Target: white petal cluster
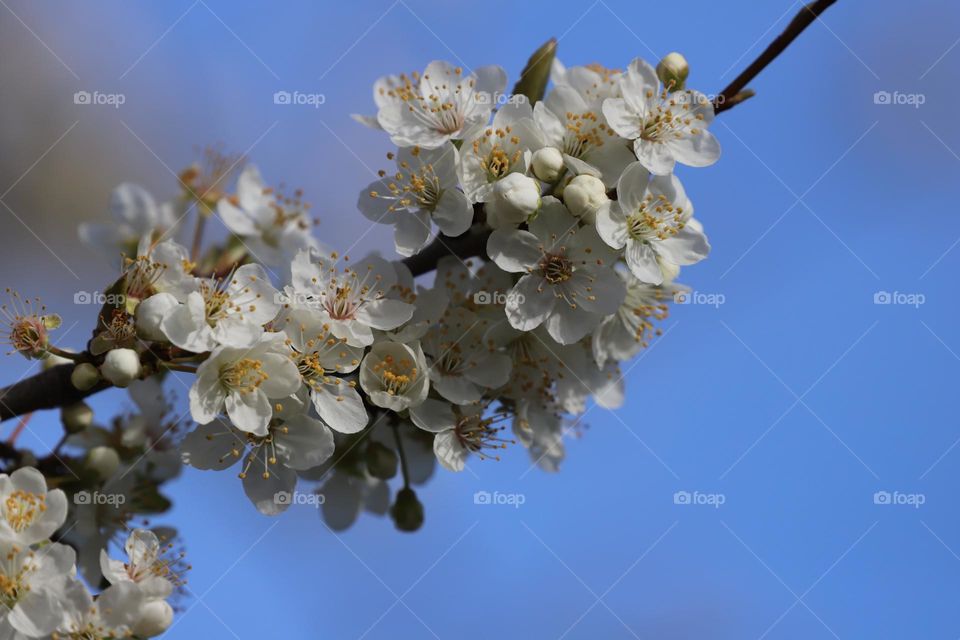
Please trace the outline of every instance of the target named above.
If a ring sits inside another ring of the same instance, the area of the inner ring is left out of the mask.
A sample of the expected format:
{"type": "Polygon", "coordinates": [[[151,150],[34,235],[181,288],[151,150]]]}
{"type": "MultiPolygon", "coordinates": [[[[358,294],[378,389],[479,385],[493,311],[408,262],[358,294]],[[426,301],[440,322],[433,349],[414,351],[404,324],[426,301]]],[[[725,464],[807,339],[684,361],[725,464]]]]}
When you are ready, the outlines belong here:
{"type": "Polygon", "coordinates": [[[77,577],[77,554],[71,546],[49,540],[67,518],[67,499],[62,489],[48,490],[44,476],[34,468],[23,467],[10,474],[0,474],[0,551],[4,560],[0,565],[0,610],[0,629],[5,637],[27,639],[78,637],[101,640],[132,636],[147,638],[162,634],[172,624],[173,610],[167,600],[181,582],[166,563],[159,540],[153,532],[141,529],[132,530],[126,544],[129,562],[113,560],[101,549],[102,577],[112,585],[94,596],[77,577]]]}
{"type": "MultiPolygon", "coordinates": [[[[445,62],[431,62],[422,73],[381,77],[373,86],[377,114],[356,119],[387,134],[397,149],[387,155],[392,165],[358,193],[357,208],[368,220],[393,226],[394,247],[402,262],[372,253],[358,260],[327,248],[313,237],[308,204],[268,187],[255,165],[245,165],[233,186],[213,187],[231,173],[222,167],[208,177],[188,176],[203,215],[220,218],[231,235],[223,248],[202,252],[196,237],[192,252],[163,234],[168,221],[146,193],[125,184],[116,193],[117,242],[137,244],[116,286],[122,303],[104,307],[85,367],[97,367],[105,382],[134,389],[164,371],[195,373],[188,395],[190,416],[199,426],[182,438],[174,465],[157,457],[155,481],[176,473],[181,462],[199,469],[222,470],[236,466],[246,497],[262,514],[277,515],[305,496],[317,503],[333,528],[349,525],[363,508],[384,514],[385,481],[403,470],[405,491],[412,482],[411,451],[426,452],[425,479],[435,462],[456,472],[477,460],[496,458],[512,443],[520,443],[539,467],[554,471],[564,457],[564,434],[593,406],[618,408],[625,398],[620,363],[635,357],[657,335],[673,295],[685,289],[674,282],[681,268],[706,258],[711,248],[684,187],[672,172],[676,163],[705,167],[719,158],[719,144],[707,130],[714,108],[703,95],[684,87],[690,69],[677,53],[660,65],[664,86],[653,67],[638,58],[623,71],[553,63],[551,88],[533,105],[525,96],[505,94],[506,74],[497,66],[468,72],[445,62]],[[413,280],[425,261],[436,267],[434,279],[413,280]],[[296,494],[300,482],[317,482],[312,494],[296,494]],[[438,246],[449,255],[434,261],[438,246]]],[[[119,439],[87,426],[70,443],[119,451],[114,477],[128,468],[127,452],[156,445],[156,432],[130,419],[119,439]]],[[[165,607],[141,596],[137,609],[159,629],[169,617],[165,607]]],[[[414,527],[423,512],[407,493],[405,514],[390,513],[405,527],[414,527]]],[[[150,558],[152,540],[131,541],[130,556],[150,558]]],[[[127,589],[118,566],[108,563],[117,587],[127,589]]],[[[164,424],[157,415],[144,424],[164,424]]]]}

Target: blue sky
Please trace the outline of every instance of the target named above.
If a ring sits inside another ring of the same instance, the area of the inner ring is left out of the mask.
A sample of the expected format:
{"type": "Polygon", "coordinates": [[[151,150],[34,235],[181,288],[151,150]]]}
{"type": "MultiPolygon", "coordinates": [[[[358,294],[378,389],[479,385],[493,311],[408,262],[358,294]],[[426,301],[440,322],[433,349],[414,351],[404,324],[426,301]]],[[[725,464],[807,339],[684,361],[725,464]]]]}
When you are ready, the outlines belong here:
{"type": "MultiPolygon", "coordinates": [[[[960,219],[956,214],[960,142],[953,82],[960,70],[960,8],[936,1],[855,3],[842,0],[751,85],[758,97],[720,116],[713,127],[724,148],[715,167],[678,171],[714,246],[709,260],[684,272],[682,282],[724,304],[675,306],[661,339],[628,369],[626,405],[615,413],[592,407],[559,475],[533,470],[519,447],[499,462],[474,465],[477,475],[438,473],[421,492],[427,523],[417,535],[397,534],[388,520],[367,516],[344,534],[331,534],[309,506],[269,520],[249,506],[234,475],[189,471],[169,489],[177,505],[165,520],[179,527],[189,551],[193,594],[168,637],[531,638],[957,638],[956,602],[960,589],[960,523],[955,490],[960,473],[960,428],[954,410],[960,351],[955,275],[960,267],[960,219]],[[521,507],[474,505],[477,490],[524,494],[521,507]],[[674,504],[674,493],[681,492],[722,497],[722,506],[674,504]],[[923,505],[875,504],[876,492],[922,497],[923,505]],[[923,105],[895,104],[904,96],[922,96],[923,105]],[[894,304],[874,303],[886,291],[894,304]]],[[[369,227],[354,209],[356,195],[385,160],[389,140],[350,121],[349,113],[372,113],[371,84],[381,74],[419,69],[438,57],[470,67],[498,63],[515,79],[530,52],[551,35],[559,38],[559,57],[568,64],[599,62],[614,68],[679,49],[691,63],[690,86],[716,93],[778,33],[800,6],[790,0],[709,2],[470,3],[409,0],[346,3],[197,1],[69,3],[10,1],[2,30],[17,47],[0,72],[6,86],[42,95],[29,109],[0,106],[7,140],[43,119],[47,133],[21,140],[0,220],[10,250],[2,260],[6,284],[38,296],[77,327],[65,342],[79,347],[95,312],[70,304],[73,292],[105,285],[111,271],[95,256],[76,246],[72,229],[78,220],[103,215],[110,184],[132,179],[163,195],[175,192],[171,174],[193,160],[195,146],[217,142],[250,155],[270,180],[304,188],[319,217],[324,239],[358,244],[355,253],[390,248],[389,229],[369,227]],[[70,98],[76,90],[125,93],[121,109],[77,107],[70,98]],[[324,93],[321,107],[277,107],[271,97],[278,90],[324,93]],[[56,185],[83,171],[95,175],[68,193],[56,185]],[[23,213],[50,186],[44,211],[23,213]]],[[[25,440],[39,450],[57,438],[57,415],[37,415],[25,440]]],[[[101,416],[122,406],[123,394],[111,391],[92,402],[101,416]]],[[[24,375],[24,362],[9,358],[2,363],[4,382],[24,375]]]]}

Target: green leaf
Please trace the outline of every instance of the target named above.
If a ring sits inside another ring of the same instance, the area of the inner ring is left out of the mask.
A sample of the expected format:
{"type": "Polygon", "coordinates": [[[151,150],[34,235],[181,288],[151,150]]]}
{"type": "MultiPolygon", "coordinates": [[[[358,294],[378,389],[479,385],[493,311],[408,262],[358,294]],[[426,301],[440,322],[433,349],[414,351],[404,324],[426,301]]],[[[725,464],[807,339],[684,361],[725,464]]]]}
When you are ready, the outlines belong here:
{"type": "Polygon", "coordinates": [[[556,38],[551,38],[533,53],[523,70],[519,79],[514,88],[513,93],[525,95],[532,105],[543,98],[550,75],[552,64],[556,54],[557,42],[556,38]]]}

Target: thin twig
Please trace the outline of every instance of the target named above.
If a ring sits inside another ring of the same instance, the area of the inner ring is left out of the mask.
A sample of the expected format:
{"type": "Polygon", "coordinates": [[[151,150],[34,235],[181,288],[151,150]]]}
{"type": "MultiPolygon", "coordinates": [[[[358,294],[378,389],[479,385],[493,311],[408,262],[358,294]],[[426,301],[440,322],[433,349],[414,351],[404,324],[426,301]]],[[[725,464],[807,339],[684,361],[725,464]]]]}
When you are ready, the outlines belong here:
{"type": "Polygon", "coordinates": [[[779,35],[763,52],[763,53],[729,84],[715,99],[715,112],[720,113],[735,106],[750,96],[742,97],[735,99],[747,85],[751,81],[789,46],[805,29],[817,19],[819,15],[836,2],[836,0],[817,0],[804,6],[792,20],[784,32],[779,35]]]}

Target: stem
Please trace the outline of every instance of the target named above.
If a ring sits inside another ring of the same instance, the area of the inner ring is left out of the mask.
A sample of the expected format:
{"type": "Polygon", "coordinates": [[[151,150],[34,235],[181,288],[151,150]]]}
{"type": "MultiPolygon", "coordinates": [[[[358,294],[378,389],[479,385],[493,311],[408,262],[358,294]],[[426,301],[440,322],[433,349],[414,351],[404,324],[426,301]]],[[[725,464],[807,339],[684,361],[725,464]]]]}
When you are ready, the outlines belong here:
{"type": "Polygon", "coordinates": [[[409,488],[410,484],[407,462],[398,427],[395,421],[391,426],[393,431],[397,447],[398,455],[400,460],[401,470],[404,482],[404,488],[409,488]]]}
{"type": "Polygon", "coordinates": [[[26,427],[34,414],[31,411],[22,417],[15,428],[7,439],[7,445],[14,445],[17,439],[26,427]]]}
{"type": "Polygon", "coordinates": [[[837,0],[817,0],[804,6],[792,20],[788,26],[761,54],[756,60],[752,63],[725,88],[715,99],[715,113],[720,113],[735,106],[747,98],[734,99],[746,86],[752,80],[776,58],[811,24],[827,9],[837,0]]]}
{"type": "Polygon", "coordinates": [[[197,217],[191,251],[191,262],[196,263],[199,258],[202,242],[204,230],[208,216],[198,206],[197,213],[197,217]]]}
{"type": "Polygon", "coordinates": [[[76,362],[82,362],[86,360],[82,354],[69,352],[52,345],[48,345],[46,349],[48,353],[76,362]]]}
{"type": "Polygon", "coordinates": [[[183,372],[196,374],[198,368],[171,362],[157,362],[158,366],[171,370],[183,372]]]}

